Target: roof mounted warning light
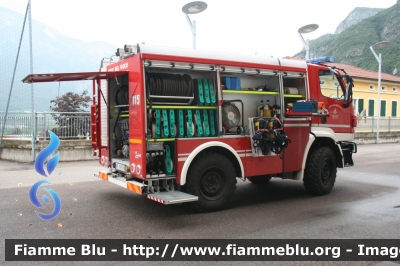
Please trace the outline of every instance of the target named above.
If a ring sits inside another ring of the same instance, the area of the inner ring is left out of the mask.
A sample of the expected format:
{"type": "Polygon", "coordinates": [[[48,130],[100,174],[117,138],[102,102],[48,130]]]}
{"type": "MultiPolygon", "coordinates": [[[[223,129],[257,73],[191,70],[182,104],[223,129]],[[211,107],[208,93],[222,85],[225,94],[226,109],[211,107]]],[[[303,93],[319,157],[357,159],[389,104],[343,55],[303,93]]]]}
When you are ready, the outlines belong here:
{"type": "Polygon", "coordinates": [[[335,58],[331,56],[325,56],[323,57],[313,58],[305,61],[308,63],[310,63],[319,64],[329,62],[333,63],[335,62],[335,58]]]}

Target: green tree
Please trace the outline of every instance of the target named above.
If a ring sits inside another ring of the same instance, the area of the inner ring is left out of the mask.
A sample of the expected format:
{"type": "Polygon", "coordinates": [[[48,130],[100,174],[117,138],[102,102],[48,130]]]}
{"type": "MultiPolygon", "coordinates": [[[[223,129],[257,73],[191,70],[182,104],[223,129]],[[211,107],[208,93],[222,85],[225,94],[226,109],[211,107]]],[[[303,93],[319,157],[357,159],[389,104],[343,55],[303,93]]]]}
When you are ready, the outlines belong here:
{"type": "Polygon", "coordinates": [[[58,127],[51,129],[55,134],[61,138],[66,137],[75,138],[73,137],[85,136],[90,130],[90,116],[87,114],[74,114],[74,112],[85,112],[89,106],[89,102],[91,101],[91,97],[88,95],[88,91],[86,90],[79,94],[72,92],[68,92],[62,96],[58,96],[54,99],[50,101],[51,104],[50,109],[55,112],[58,112],[52,114],[55,120],[58,127]],[[70,112],[68,113],[62,113],[64,112],[70,112]]]}
{"type": "Polygon", "coordinates": [[[88,108],[91,97],[87,95],[89,91],[85,90],[80,94],[79,94],[72,92],[68,92],[62,96],[58,96],[54,99],[49,102],[54,105],[49,107],[51,110],[57,112],[82,112],[87,111],[83,108],[88,108]]]}

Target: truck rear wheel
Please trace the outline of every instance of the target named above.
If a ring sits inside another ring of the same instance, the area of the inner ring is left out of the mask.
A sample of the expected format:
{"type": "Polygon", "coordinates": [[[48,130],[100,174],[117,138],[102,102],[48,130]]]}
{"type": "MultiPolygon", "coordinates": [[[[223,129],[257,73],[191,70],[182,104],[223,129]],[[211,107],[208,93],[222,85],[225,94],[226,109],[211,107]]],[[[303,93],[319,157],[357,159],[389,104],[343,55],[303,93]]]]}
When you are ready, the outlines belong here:
{"type": "Polygon", "coordinates": [[[236,176],[235,169],[231,162],[223,155],[215,153],[205,153],[193,161],[188,173],[187,178],[186,189],[188,193],[198,196],[200,200],[190,203],[191,207],[197,211],[204,212],[221,210],[226,207],[233,197],[234,192],[236,188],[236,176]]]}
{"type": "Polygon", "coordinates": [[[303,180],[305,188],[309,193],[317,195],[324,195],[329,194],[333,187],[335,182],[337,169],[335,157],[333,151],[328,147],[323,146],[315,149],[309,154],[307,159],[305,171],[303,180]]]}

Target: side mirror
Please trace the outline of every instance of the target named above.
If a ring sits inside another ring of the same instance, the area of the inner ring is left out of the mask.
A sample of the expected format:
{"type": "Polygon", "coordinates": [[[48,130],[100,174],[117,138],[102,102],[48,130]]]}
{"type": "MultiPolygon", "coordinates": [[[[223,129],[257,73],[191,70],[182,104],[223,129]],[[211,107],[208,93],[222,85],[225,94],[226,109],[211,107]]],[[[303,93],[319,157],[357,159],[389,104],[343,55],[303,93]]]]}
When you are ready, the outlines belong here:
{"type": "Polygon", "coordinates": [[[353,86],[354,88],[353,79],[348,75],[345,76],[346,80],[347,86],[345,94],[345,99],[344,107],[347,108],[349,107],[352,101],[352,94],[353,96],[352,90],[353,86]]]}

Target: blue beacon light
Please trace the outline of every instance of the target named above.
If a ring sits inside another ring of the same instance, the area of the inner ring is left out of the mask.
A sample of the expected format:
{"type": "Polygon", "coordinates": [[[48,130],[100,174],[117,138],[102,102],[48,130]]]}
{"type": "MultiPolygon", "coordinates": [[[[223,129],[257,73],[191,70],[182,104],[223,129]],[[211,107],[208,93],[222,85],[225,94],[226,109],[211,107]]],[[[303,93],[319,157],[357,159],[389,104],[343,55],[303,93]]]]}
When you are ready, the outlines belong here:
{"type": "Polygon", "coordinates": [[[313,58],[305,61],[308,63],[312,63],[317,64],[328,62],[332,62],[331,63],[335,62],[335,58],[331,56],[325,56],[323,57],[313,58]]]}

